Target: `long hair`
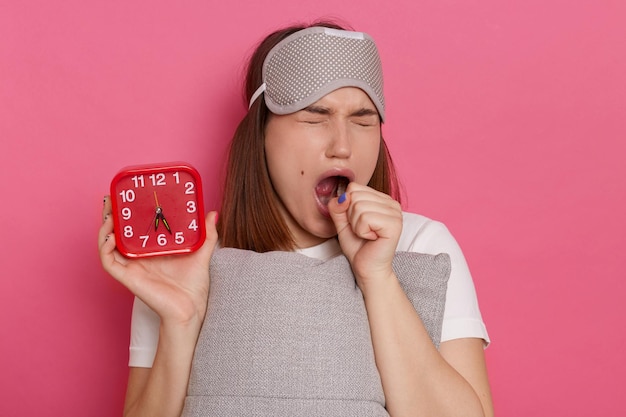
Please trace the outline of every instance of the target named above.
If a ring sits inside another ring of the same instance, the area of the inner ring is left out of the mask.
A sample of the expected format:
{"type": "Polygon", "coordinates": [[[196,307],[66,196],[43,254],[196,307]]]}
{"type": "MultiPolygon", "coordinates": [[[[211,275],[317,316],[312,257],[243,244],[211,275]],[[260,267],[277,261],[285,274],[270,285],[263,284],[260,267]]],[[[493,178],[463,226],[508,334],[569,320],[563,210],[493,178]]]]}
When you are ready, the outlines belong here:
{"type": "MultiPolygon", "coordinates": [[[[292,234],[278,208],[276,195],[268,173],[265,154],[265,127],[270,114],[261,96],[252,105],[234,133],[229,150],[221,208],[217,227],[222,246],[264,252],[276,250],[290,251],[296,247],[292,234]]],[[[321,21],[310,25],[296,25],[274,32],[266,37],[256,48],[248,62],[244,87],[244,98],[246,105],[256,90],[262,83],[262,68],[265,58],[272,48],[284,38],[300,30],[313,26],[323,26],[336,29],[345,29],[333,22],[321,21]]],[[[392,196],[396,200],[400,201],[400,191],[392,160],[384,140],[381,135],[379,155],[374,172],[368,186],[392,196]]]]}

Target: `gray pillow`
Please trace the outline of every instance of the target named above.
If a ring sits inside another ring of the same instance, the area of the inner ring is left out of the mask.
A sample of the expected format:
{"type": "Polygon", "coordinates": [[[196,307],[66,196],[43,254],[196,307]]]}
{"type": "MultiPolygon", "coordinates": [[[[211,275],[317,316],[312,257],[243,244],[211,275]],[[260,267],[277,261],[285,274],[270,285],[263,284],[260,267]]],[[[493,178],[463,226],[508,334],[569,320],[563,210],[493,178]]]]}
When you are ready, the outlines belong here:
{"type": "MultiPolygon", "coordinates": [[[[290,252],[259,253],[222,247],[214,252],[211,264],[211,282],[207,313],[195,351],[183,417],[199,416],[337,416],[348,417],[387,416],[384,396],[371,342],[369,325],[363,299],[346,258],[341,255],[325,261],[290,252]]],[[[404,252],[397,252],[393,265],[403,288],[422,319],[435,345],[439,344],[450,264],[448,254],[432,255],[404,252]]]]}

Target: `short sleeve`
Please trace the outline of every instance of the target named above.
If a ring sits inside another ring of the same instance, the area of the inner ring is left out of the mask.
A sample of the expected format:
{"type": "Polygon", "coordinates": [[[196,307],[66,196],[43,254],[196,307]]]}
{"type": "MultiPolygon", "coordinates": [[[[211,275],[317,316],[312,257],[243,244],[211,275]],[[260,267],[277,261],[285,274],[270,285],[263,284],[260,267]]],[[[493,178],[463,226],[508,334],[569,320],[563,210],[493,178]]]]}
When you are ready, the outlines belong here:
{"type": "Polygon", "coordinates": [[[129,350],[129,367],[144,367],[148,368],[152,367],[157,348],[159,336],[160,320],[159,316],[142,301],[135,296],[132,312],[130,345],[129,350]]]}
{"type": "Polygon", "coordinates": [[[446,297],[441,342],[462,338],[482,338],[487,346],[490,341],[480,310],[473,280],[465,258],[457,242],[444,224],[413,213],[403,213],[403,231],[398,246],[399,251],[412,251],[434,255],[440,253],[448,253],[451,260],[451,270],[446,297]]]}

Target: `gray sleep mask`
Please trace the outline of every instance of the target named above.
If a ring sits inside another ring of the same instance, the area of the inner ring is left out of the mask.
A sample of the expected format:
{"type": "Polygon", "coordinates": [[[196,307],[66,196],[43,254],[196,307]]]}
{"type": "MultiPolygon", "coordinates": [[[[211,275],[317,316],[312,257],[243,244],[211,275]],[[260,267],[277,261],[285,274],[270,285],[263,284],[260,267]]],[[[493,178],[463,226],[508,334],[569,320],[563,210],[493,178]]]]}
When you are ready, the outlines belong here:
{"type": "Polygon", "coordinates": [[[333,29],[322,27],[311,27],[297,32],[285,38],[270,51],[264,62],[262,70],[263,83],[251,97],[249,107],[264,92],[266,106],[273,113],[282,115],[296,112],[305,108],[334,90],[344,87],[357,87],[367,93],[379,112],[382,121],[384,121],[385,107],[383,89],[382,66],[374,40],[366,33],[333,29]]]}

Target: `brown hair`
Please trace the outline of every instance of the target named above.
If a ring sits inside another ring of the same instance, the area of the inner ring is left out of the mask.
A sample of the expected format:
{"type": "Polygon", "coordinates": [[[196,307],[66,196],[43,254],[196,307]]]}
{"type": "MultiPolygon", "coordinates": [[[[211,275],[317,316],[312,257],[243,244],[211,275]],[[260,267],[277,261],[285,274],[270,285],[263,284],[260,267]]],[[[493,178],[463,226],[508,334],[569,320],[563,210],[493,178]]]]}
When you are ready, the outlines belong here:
{"type": "MultiPolygon", "coordinates": [[[[276,196],[269,175],[266,163],[264,143],[265,139],[265,127],[270,113],[261,97],[254,102],[234,133],[230,146],[218,226],[222,246],[264,252],[275,250],[293,250],[296,246],[292,235],[276,204],[276,196]]],[[[266,37],[254,51],[248,62],[244,88],[244,98],[246,105],[253,94],[262,83],[262,66],[265,58],[272,48],[283,39],[293,33],[311,26],[322,26],[338,29],[345,28],[333,22],[321,21],[310,25],[296,25],[274,32],[266,37]]],[[[376,167],[368,185],[377,190],[390,195],[399,201],[400,192],[393,163],[385,143],[381,136],[379,156],[376,167]]]]}

